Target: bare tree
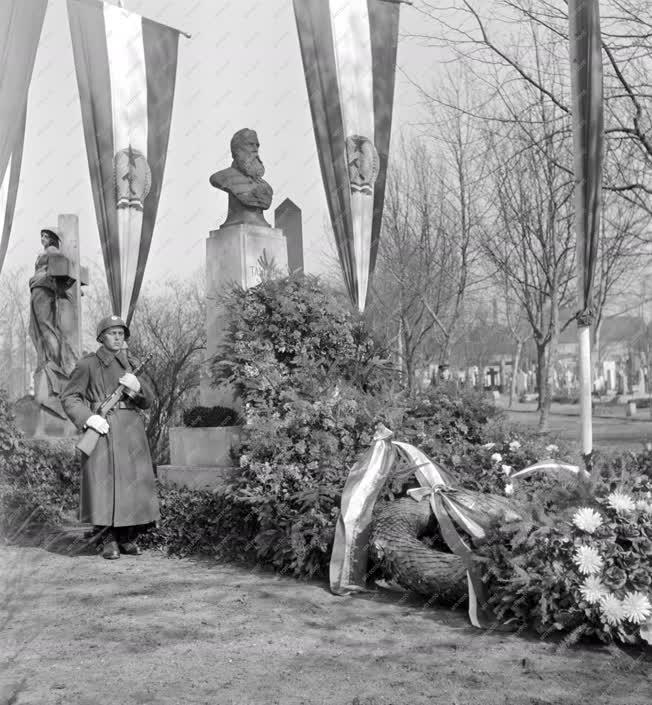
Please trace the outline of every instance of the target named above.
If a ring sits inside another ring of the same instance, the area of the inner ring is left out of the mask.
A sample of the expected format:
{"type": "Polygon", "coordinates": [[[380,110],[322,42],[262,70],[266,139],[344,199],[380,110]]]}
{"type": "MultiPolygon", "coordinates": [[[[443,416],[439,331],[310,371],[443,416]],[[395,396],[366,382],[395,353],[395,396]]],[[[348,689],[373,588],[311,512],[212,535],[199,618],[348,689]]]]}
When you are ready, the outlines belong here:
{"type": "Polygon", "coordinates": [[[545,126],[554,122],[556,109],[540,100],[533,107],[523,106],[522,111],[529,124],[535,125],[532,112],[539,112],[540,135],[516,127],[511,141],[502,141],[499,149],[492,136],[487,136],[494,162],[494,190],[497,207],[496,220],[484,237],[485,254],[493,263],[524,311],[531,329],[537,352],[537,365],[539,396],[540,430],[546,430],[552,395],[552,380],[558,339],[561,328],[560,309],[574,301],[574,265],[575,241],[572,216],[572,182],[556,163],[556,155],[568,148],[563,138],[555,138],[547,133],[545,126]]]}
{"type": "MultiPolygon", "coordinates": [[[[478,0],[455,0],[443,8],[437,3],[424,0],[415,6],[424,18],[424,33],[413,37],[432,44],[444,44],[456,52],[460,60],[484,87],[474,102],[465,106],[466,113],[492,123],[494,132],[499,133],[513,121],[524,122],[522,116],[507,116],[501,111],[496,115],[495,102],[504,103],[508,95],[526,88],[538,94],[540,100],[556,111],[555,120],[547,124],[548,132],[570,134],[570,83],[567,4],[565,0],[478,0]]],[[[601,0],[602,40],[605,74],[605,132],[607,141],[604,186],[638,208],[652,212],[649,196],[652,192],[652,92],[650,81],[652,73],[652,18],[649,5],[645,0],[601,0]]],[[[571,175],[573,162],[562,158],[557,165],[571,175]]],[[[440,102],[440,97],[429,95],[430,99],[440,102]]]]}
{"type": "Polygon", "coordinates": [[[188,282],[170,281],[154,290],[146,290],[141,296],[134,316],[133,331],[130,346],[136,355],[142,356],[150,352],[154,354],[147,370],[148,377],[153,384],[155,397],[154,402],[148,413],[147,434],[152,450],[154,462],[160,464],[168,461],[168,427],[174,423],[179,423],[184,409],[197,403],[202,352],[206,346],[205,317],[205,302],[202,278],[198,276],[188,282]]]}
{"type": "Polygon", "coordinates": [[[473,258],[473,233],[475,228],[466,178],[467,168],[464,151],[465,137],[459,124],[459,131],[453,134],[449,152],[429,152],[423,140],[403,141],[398,155],[394,157],[386,194],[383,230],[373,288],[375,305],[383,311],[386,329],[396,341],[396,346],[405,375],[405,384],[410,392],[415,390],[417,365],[436,359],[447,364],[452,342],[463,311],[473,258]]]}

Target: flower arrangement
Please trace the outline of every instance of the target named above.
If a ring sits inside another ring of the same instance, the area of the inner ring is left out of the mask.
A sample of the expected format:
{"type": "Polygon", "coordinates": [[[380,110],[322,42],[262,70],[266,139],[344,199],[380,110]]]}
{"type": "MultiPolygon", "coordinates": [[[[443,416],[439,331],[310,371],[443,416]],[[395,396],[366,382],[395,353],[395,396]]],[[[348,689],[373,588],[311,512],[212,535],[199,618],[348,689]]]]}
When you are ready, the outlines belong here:
{"type": "Polygon", "coordinates": [[[584,636],[594,636],[603,641],[633,644],[643,642],[652,643],[652,484],[644,475],[632,480],[631,486],[599,490],[582,506],[576,506],[570,518],[561,520],[552,514],[544,525],[531,519],[498,528],[486,544],[478,549],[479,558],[488,588],[489,600],[499,619],[509,623],[533,627],[540,633],[569,632],[569,642],[584,636]]]}

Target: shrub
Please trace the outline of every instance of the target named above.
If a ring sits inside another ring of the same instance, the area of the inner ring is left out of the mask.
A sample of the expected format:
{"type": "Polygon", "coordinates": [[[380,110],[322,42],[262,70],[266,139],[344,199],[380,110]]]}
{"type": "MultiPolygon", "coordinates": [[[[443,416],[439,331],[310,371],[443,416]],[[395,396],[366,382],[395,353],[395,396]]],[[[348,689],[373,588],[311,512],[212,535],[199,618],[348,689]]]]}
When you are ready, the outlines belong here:
{"type": "Polygon", "coordinates": [[[6,536],[15,536],[17,532],[47,525],[61,524],[65,514],[78,507],[79,481],[73,440],[54,443],[25,439],[15,425],[15,420],[5,393],[0,390],[0,532],[6,536]]]}
{"type": "MultiPolygon", "coordinates": [[[[524,521],[499,527],[478,550],[488,588],[489,602],[500,619],[519,625],[533,627],[541,634],[567,632],[566,643],[571,643],[583,636],[593,636],[607,642],[637,643],[641,641],[641,630],[647,621],[652,625],[652,597],[650,567],[652,556],[652,483],[643,475],[620,484],[618,491],[609,492],[602,486],[593,494],[587,486],[577,485],[574,505],[543,512],[538,506],[538,522],[524,512],[524,521]],[[578,514],[580,509],[591,516],[587,519],[578,514]]],[[[523,503],[520,509],[527,509],[527,503],[523,503]]]]}
{"type": "MultiPolygon", "coordinates": [[[[231,518],[247,525],[231,527],[235,536],[244,537],[259,562],[298,576],[326,576],[341,493],[351,465],[370,445],[377,422],[384,422],[402,440],[418,443],[430,439],[450,456],[452,449],[467,448],[482,436],[482,428],[497,411],[483,396],[442,385],[431,391],[427,398],[410,403],[398,384],[396,372],[386,359],[387,354],[358,315],[349,310],[313,277],[294,276],[283,279],[267,280],[250,290],[233,289],[224,300],[229,323],[222,359],[213,366],[214,381],[226,380],[236,388],[245,408],[246,421],[243,431],[240,461],[242,473],[227,490],[227,499],[239,512],[231,518]]],[[[386,493],[390,494],[402,491],[400,477],[386,493]]]]}
{"type": "Polygon", "coordinates": [[[200,406],[196,406],[183,412],[183,424],[187,427],[217,427],[241,425],[243,420],[237,411],[230,408],[219,406],[208,407],[200,406]]]}

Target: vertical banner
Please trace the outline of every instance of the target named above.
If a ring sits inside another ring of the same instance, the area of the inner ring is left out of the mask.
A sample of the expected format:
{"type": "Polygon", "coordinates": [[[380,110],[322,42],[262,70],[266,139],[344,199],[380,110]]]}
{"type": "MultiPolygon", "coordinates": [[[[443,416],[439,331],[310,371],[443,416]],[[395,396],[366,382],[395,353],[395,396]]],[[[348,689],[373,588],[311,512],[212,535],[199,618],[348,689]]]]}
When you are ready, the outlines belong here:
{"type": "Polygon", "coordinates": [[[578,327],[581,430],[582,451],[588,466],[591,462],[592,444],[592,414],[591,397],[592,385],[590,327],[593,321],[592,288],[598,246],[604,133],[601,40],[598,0],[568,0],[571,71],[572,112],[575,189],[575,214],[577,253],[578,327]]]}
{"type": "Polygon", "coordinates": [[[344,280],[351,300],[360,311],[364,311],[369,283],[374,270],[381,227],[392,116],[399,15],[399,4],[383,0],[294,0],[294,9],[322,177],[344,280]]]}
{"type": "Polygon", "coordinates": [[[0,239],[0,273],[2,269],[8,248],[15,210],[21,170],[26,122],[26,104],[22,116],[17,119],[18,130],[12,152],[0,185],[0,213],[2,228],[0,239]]]}
{"type": "Polygon", "coordinates": [[[13,220],[22,159],[28,92],[32,77],[36,54],[47,6],[47,0],[1,0],[0,6],[0,175],[2,230],[0,241],[0,272],[6,255],[13,220]]]}
{"type": "Polygon", "coordinates": [[[68,11],[94,202],[113,312],[130,321],[137,302],[152,239],[163,179],[168,146],[176,77],[179,31],[113,5],[95,0],[68,0],[68,11]]]}

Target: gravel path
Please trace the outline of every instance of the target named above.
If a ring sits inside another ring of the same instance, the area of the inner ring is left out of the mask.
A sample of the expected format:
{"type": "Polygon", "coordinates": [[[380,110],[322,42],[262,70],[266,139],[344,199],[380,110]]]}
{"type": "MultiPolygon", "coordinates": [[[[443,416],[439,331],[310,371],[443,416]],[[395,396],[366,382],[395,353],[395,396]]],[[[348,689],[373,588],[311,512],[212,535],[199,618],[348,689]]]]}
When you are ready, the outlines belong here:
{"type": "Polygon", "coordinates": [[[0,651],[2,705],[10,701],[12,689],[18,689],[18,705],[229,705],[233,704],[442,705],[642,704],[650,701],[652,653],[648,652],[616,653],[602,646],[563,648],[516,635],[484,634],[470,627],[464,613],[427,607],[414,598],[387,591],[354,597],[334,597],[323,584],[299,582],[267,573],[209,561],[169,559],[155,552],[108,562],[94,555],[68,555],[41,548],[0,547],[1,585],[3,592],[0,651]]]}

